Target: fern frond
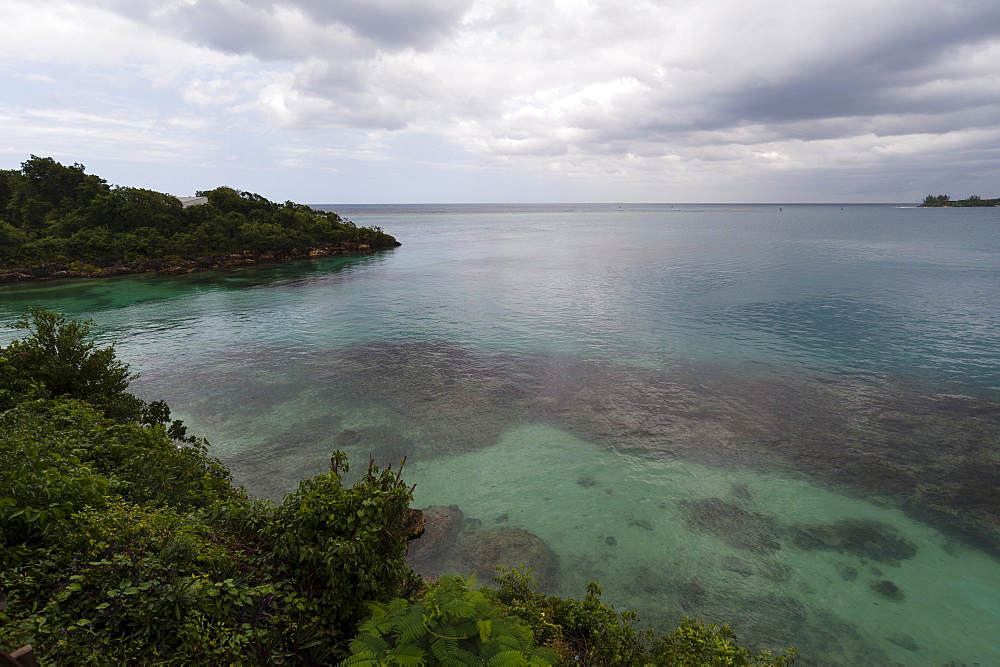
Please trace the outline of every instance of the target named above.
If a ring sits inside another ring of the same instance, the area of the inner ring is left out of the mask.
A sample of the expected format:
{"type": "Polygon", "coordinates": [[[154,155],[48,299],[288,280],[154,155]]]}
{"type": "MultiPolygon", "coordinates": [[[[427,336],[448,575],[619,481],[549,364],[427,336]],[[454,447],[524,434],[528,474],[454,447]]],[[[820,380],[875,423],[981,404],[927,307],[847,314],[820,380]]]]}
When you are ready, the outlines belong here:
{"type": "Polygon", "coordinates": [[[343,661],[342,665],[347,665],[359,667],[384,667],[386,661],[377,655],[366,651],[364,652],[356,652],[343,661]]]}
{"type": "Polygon", "coordinates": [[[420,647],[414,646],[398,646],[388,657],[398,665],[411,665],[420,666],[428,664],[426,658],[426,654],[420,647]]]}
{"type": "Polygon", "coordinates": [[[398,633],[397,645],[409,645],[415,643],[421,637],[427,634],[427,629],[425,626],[423,617],[418,609],[398,619],[398,633]]]}
{"type": "Polygon", "coordinates": [[[476,621],[477,628],[479,633],[480,641],[485,644],[485,643],[489,642],[492,635],[492,621],[488,619],[481,619],[476,621]]]}
{"type": "Polygon", "coordinates": [[[440,662],[441,667],[477,667],[483,665],[483,661],[473,654],[469,653],[467,657],[452,658],[448,658],[440,662]]]}
{"type": "Polygon", "coordinates": [[[500,652],[493,656],[487,663],[487,667],[523,667],[529,664],[520,651],[514,650],[500,652]]]}
{"type": "Polygon", "coordinates": [[[452,658],[458,649],[457,641],[451,637],[440,636],[435,638],[431,642],[431,647],[434,658],[440,661],[452,658]]]}

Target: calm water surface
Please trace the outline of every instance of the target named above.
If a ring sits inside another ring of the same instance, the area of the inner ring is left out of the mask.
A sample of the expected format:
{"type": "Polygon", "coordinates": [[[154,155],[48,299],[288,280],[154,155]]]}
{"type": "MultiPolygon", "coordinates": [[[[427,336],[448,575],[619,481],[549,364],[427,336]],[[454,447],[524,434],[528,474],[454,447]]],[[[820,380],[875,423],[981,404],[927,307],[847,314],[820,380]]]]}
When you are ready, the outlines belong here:
{"type": "Polygon", "coordinates": [[[917,209],[886,206],[500,205],[332,207],[360,225],[381,225],[404,244],[386,253],[174,277],[142,276],[0,287],[0,337],[7,342],[16,315],[33,304],[96,320],[98,335],[143,375],[134,387],[147,398],[164,398],[254,494],[280,499],[303,477],[322,471],[332,449],[343,448],[358,465],[370,455],[386,463],[407,456],[406,478],[416,485],[416,506],[457,504],[465,521],[452,553],[434,566],[471,572],[476,541],[496,531],[519,527],[541,537],[555,555],[548,590],[578,597],[592,578],[604,585],[606,599],[666,628],[683,615],[730,622],[744,641],[765,649],[797,644],[804,662],[856,664],[1000,663],[1000,209],[917,209]]]}

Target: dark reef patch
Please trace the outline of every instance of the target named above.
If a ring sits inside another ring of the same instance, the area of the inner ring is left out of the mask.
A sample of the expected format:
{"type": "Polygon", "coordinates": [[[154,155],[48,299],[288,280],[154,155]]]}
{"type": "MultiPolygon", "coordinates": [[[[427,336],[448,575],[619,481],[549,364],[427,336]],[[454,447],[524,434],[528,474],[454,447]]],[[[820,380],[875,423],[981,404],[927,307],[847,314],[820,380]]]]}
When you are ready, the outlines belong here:
{"type": "Polygon", "coordinates": [[[879,580],[881,581],[871,583],[869,588],[882,597],[897,602],[905,600],[905,594],[894,582],[887,580],[879,580]]]}
{"type": "Polygon", "coordinates": [[[722,558],[721,565],[722,569],[737,573],[743,576],[749,576],[753,574],[753,568],[744,560],[734,556],[726,556],[722,558]]]}
{"type": "Polygon", "coordinates": [[[884,523],[865,519],[842,519],[830,524],[808,525],[799,524],[793,527],[793,541],[797,547],[807,550],[824,550],[850,554],[862,559],[869,559],[898,567],[901,561],[909,559],[916,555],[917,549],[914,544],[899,536],[896,527],[884,523]]]}
{"type": "Polygon", "coordinates": [[[649,519],[637,517],[633,515],[627,515],[626,518],[627,525],[630,527],[637,527],[647,531],[653,531],[653,524],[649,519]]]}
{"type": "MultiPolygon", "coordinates": [[[[486,353],[443,342],[381,343],[304,354],[275,348],[252,350],[256,365],[248,365],[246,348],[186,361],[183,373],[153,373],[135,382],[136,392],[152,394],[208,426],[237,439],[253,441],[257,419],[289,400],[315,407],[315,417],[330,412],[368,415],[370,426],[391,423],[403,436],[385,448],[385,458],[394,458],[403,449],[418,462],[495,445],[506,429],[525,423],[544,423],[618,452],[659,460],[680,459],[716,466],[743,467],[804,477],[833,491],[889,503],[975,547],[1000,557],[1000,504],[995,501],[1000,484],[1000,409],[996,402],[973,397],[940,394],[932,389],[872,375],[837,374],[795,377],[711,364],[678,364],[661,371],[565,355],[486,353]]],[[[311,450],[318,464],[328,459],[333,437],[346,428],[336,427],[298,442],[298,453],[273,451],[274,456],[302,457],[301,449],[311,450]]],[[[255,493],[258,484],[273,485],[244,467],[236,479],[255,493]]],[[[748,503],[748,489],[734,485],[725,496],[740,506],[748,503]]],[[[351,423],[351,429],[361,433],[365,426],[351,423]]]]}
{"type": "Polygon", "coordinates": [[[845,581],[854,581],[858,578],[858,573],[857,569],[840,562],[835,563],[835,567],[840,577],[845,581]]]}
{"type": "Polygon", "coordinates": [[[762,514],[750,512],[715,497],[696,500],[685,500],[680,503],[687,512],[686,525],[691,530],[711,534],[733,547],[762,554],[771,554],[782,548],[778,540],[780,530],[776,521],[771,517],[762,514]]]}
{"type": "Polygon", "coordinates": [[[769,580],[775,583],[784,583],[790,581],[793,573],[791,567],[787,564],[769,560],[761,567],[760,574],[769,580]]]}
{"type": "Polygon", "coordinates": [[[913,637],[907,634],[895,634],[885,638],[891,643],[911,652],[919,652],[919,647],[913,637]]]}

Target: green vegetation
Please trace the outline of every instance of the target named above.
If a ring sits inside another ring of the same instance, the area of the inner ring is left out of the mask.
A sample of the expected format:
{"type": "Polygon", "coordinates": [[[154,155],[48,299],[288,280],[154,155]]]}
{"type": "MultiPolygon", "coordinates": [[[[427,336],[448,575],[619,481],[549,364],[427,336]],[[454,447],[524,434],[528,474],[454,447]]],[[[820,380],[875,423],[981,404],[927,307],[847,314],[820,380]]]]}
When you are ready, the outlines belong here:
{"type": "Polygon", "coordinates": [[[109,186],[103,178],[85,173],[84,165],[63,166],[51,158],[32,156],[18,170],[0,171],[0,270],[51,265],[75,275],[97,274],[104,268],[147,262],[153,268],[237,253],[268,253],[279,256],[303,256],[313,249],[374,250],[398,245],[394,238],[377,228],[358,227],[334,213],[321,211],[294,202],[274,203],[259,195],[223,187],[197,194],[208,198],[207,204],[184,208],[178,198],[149,190],[129,187],[109,186]]]}
{"type": "Polygon", "coordinates": [[[927,207],[987,207],[1000,206],[1000,198],[990,199],[983,199],[977,195],[971,195],[968,199],[952,201],[949,195],[928,195],[920,206],[927,207]]]}
{"type": "Polygon", "coordinates": [[[346,456],[334,451],[329,472],[306,480],[280,504],[252,499],[232,483],[228,470],[209,455],[207,442],[187,435],[162,402],[147,403],[125,391],[133,376],[110,348],[99,349],[87,340],[91,325],[37,309],[17,325],[29,334],[0,350],[0,556],[0,587],[7,605],[0,608],[0,648],[10,650],[30,642],[43,664],[360,664],[606,665],[789,664],[795,655],[756,655],[738,644],[730,629],[687,621],[667,636],[635,630],[635,613],[619,613],[600,601],[600,588],[592,583],[584,600],[542,595],[528,574],[505,570],[497,577],[498,589],[474,588],[472,580],[449,575],[427,587],[405,564],[406,541],[413,533],[412,493],[398,472],[369,465],[357,483],[345,487],[346,456]]]}
{"type": "Polygon", "coordinates": [[[472,581],[453,575],[446,575],[416,602],[398,598],[389,604],[369,603],[372,617],[360,626],[357,638],[351,644],[352,654],[345,665],[407,664],[504,665],[551,665],[556,659],[556,652],[535,647],[532,634],[515,616],[501,617],[501,608],[489,602],[483,591],[471,589],[472,581]]]}

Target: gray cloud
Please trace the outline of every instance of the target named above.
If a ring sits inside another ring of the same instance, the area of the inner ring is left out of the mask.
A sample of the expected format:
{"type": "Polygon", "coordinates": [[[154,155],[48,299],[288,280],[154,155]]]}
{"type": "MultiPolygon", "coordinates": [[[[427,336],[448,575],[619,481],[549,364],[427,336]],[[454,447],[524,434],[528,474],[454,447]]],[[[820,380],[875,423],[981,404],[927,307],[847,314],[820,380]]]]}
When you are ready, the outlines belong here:
{"type": "Polygon", "coordinates": [[[164,6],[162,2],[147,0],[106,0],[113,9],[135,19],[171,27],[198,43],[231,53],[256,55],[264,60],[305,58],[313,54],[313,50],[325,51],[322,44],[311,37],[327,28],[335,28],[329,35],[339,40],[370,43],[362,53],[369,56],[375,48],[389,50],[429,48],[455,30],[473,0],[286,0],[275,2],[268,0],[201,0],[164,6]],[[290,27],[300,34],[290,34],[290,27]]]}
{"type": "Polygon", "coordinates": [[[361,35],[383,48],[391,49],[406,48],[428,48],[455,30],[465,12],[472,5],[472,0],[336,0],[293,0],[291,4],[322,23],[338,23],[348,26],[361,35]]]}
{"type": "MultiPolygon", "coordinates": [[[[1000,141],[1000,5],[993,0],[882,0],[874,2],[699,0],[379,0],[97,0],[75,19],[95,27],[98,13],[156,36],[157,49],[128,49],[132,80],[145,75],[153,87],[175,88],[195,113],[214,114],[216,125],[245,127],[250,131],[344,132],[356,142],[371,141],[380,148],[353,147],[353,155],[388,149],[395,137],[432,137],[445,151],[456,147],[478,169],[591,178],[597,181],[639,179],[700,183],[711,178],[784,179],[808,172],[865,174],[857,188],[879,170],[896,169],[898,185],[925,177],[924,164],[946,173],[951,160],[973,180],[990,168],[1000,141]],[[219,55],[203,64],[206,52],[219,55]]],[[[22,26],[5,37],[19,39],[18,58],[30,41],[22,26]]],[[[8,5],[31,11],[29,0],[8,0],[8,5]]],[[[294,158],[305,165],[308,149],[294,158]]]]}

